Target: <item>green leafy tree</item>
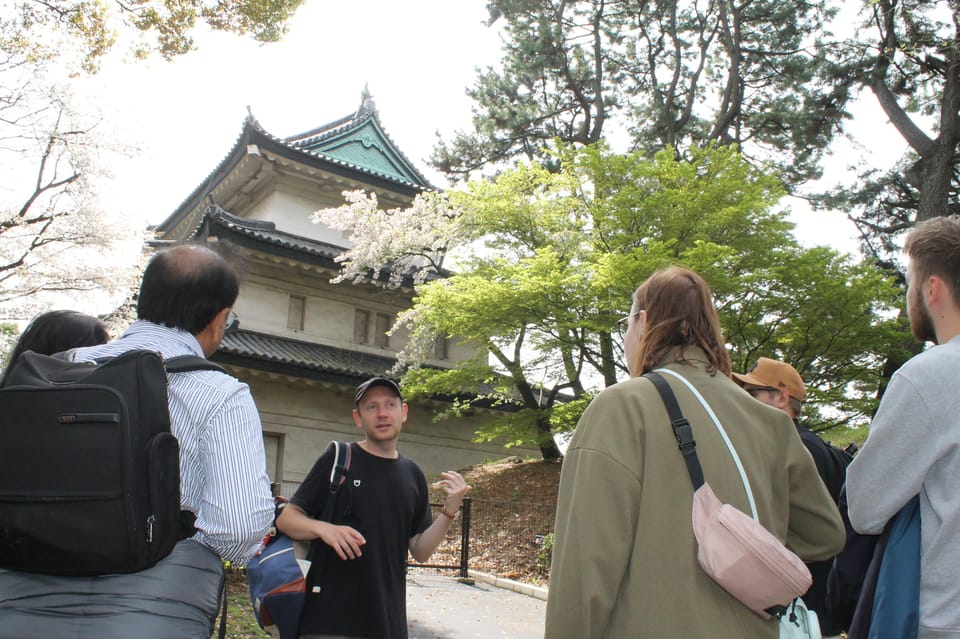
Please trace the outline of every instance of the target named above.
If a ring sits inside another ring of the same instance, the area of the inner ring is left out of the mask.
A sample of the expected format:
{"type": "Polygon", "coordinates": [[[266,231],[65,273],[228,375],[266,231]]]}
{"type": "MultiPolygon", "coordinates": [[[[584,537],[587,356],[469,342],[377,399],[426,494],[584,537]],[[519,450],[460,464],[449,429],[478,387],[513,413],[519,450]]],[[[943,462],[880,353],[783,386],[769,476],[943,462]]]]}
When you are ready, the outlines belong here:
{"type": "MultiPolygon", "coordinates": [[[[818,206],[844,210],[860,230],[862,251],[905,289],[904,269],[899,258],[902,236],[918,221],[958,212],[958,145],[960,141],[960,6],[945,0],[880,0],[863,3],[862,22],[854,35],[830,52],[841,70],[837,80],[858,90],[869,90],[889,120],[887,131],[878,131],[878,135],[899,135],[909,148],[896,166],[884,171],[871,164],[868,157],[852,170],[855,180],[813,197],[818,206]]],[[[920,351],[921,346],[908,335],[892,343],[897,344],[885,360],[878,395],[882,395],[887,380],[908,357],[920,351]]],[[[907,320],[901,308],[901,321],[907,320]]]]}
{"type": "Polygon", "coordinates": [[[752,168],[731,146],[693,151],[689,160],[678,160],[671,151],[661,152],[651,160],[641,153],[616,155],[595,146],[577,150],[565,146],[551,168],[535,163],[505,171],[494,180],[470,182],[464,190],[436,196],[421,218],[408,217],[402,233],[375,232],[375,225],[397,227],[397,211],[378,212],[362,197],[341,208],[317,212],[316,220],[350,231],[363,219],[365,244],[390,245],[390,252],[364,247],[349,251],[340,258],[353,275],[430,268],[423,256],[446,251],[455,264],[449,277],[422,280],[411,308],[396,323],[410,335],[399,359],[408,393],[458,395],[453,411],[469,407],[476,400],[510,402],[519,408],[482,430],[479,437],[506,437],[510,443],[537,442],[546,460],[558,455],[551,435],[571,428],[596,390],[626,377],[621,343],[613,328],[628,306],[632,292],[652,271],[669,264],[685,264],[702,272],[713,285],[736,365],[743,369],[758,355],[782,357],[795,364],[813,385],[811,413],[821,427],[860,420],[870,404],[862,389],[876,383],[876,359],[899,328],[895,320],[884,320],[896,293],[889,283],[873,270],[827,249],[802,249],[790,235],[791,226],[773,206],[782,193],[779,181],[752,168]],[[478,355],[444,370],[422,366],[437,335],[475,343],[478,355]]]}
{"type": "Polygon", "coordinates": [[[850,83],[837,82],[827,56],[831,36],[827,27],[836,10],[828,0],[798,3],[773,0],[697,2],[613,0],[490,0],[490,22],[502,22],[504,37],[502,69],[483,69],[468,94],[475,102],[473,128],[435,146],[432,164],[452,175],[467,175],[485,165],[523,157],[545,161],[555,137],[567,143],[588,144],[626,134],[635,149],[683,151],[709,143],[736,144],[753,160],[775,162],[782,178],[789,184],[818,174],[817,163],[845,112],[850,83]]]}
{"type": "MultiPolygon", "coordinates": [[[[597,195],[610,206],[610,229],[605,235],[603,266],[598,282],[611,287],[622,281],[619,294],[626,297],[659,263],[648,261],[658,251],[663,261],[683,264],[701,273],[711,284],[736,371],[747,371],[759,356],[775,357],[793,364],[812,388],[805,412],[812,428],[827,429],[843,424],[861,425],[875,408],[875,393],[889,345],[902,342],[908,331],[895,316],[902,299],[895,284],[868,261],[858,262],[827,247],[803,249],[790,234],[792,226],[775,206],[781,192],[775,180],[750,167],[731,148],[695,152],[690,162],[678,162],[662,152],[655,163],[631,162],[628,156],[614,156],[625,165],[611,172],[612,181],[597,180],[597,195]]],[[[605,157],[591,156],[598,165],[591,173],[604,176],[605,157]]]]}
{"type": "Polygon", "coordinates": [[[627,136],[635,149],[672,149],[682,155],[690,148],[710,143],[736,144],[750,160],[772,163],[789,189],[821,174],[820,161],[835,135],[843,130],[851,99],[869,90],[890,121],[890,136],[900,135],[911,152],[892,171],[879,171],[866,157],[857,180],[815,200],[819,205],[849,211],[863,233],[866,251],[884,267],[895,267],[900,235],[916,221],[958,210],[957,146],[960,141],[960,6],[948,0],[879,0],[862,3],[861,24],[851,29],[848,12],[838,18],[841,3],[830,0],[796,3],[771,0],[712,3],[616,0],[489,0],[490,22],[502,24],[504,37],[502,66],[481,70],[468,93],[475,103],[472,127],[435,146],[432,164],[454,176],[464,176],[484,166],[524,158],[547,162],[554,139],[582,145],[627,136]]]}

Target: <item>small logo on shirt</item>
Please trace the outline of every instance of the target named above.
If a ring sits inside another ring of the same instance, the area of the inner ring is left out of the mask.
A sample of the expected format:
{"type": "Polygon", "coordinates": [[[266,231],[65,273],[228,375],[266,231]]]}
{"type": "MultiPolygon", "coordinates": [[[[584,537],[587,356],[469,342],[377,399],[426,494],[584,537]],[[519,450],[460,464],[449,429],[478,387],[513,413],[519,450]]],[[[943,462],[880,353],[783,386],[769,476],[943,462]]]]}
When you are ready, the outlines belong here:
{"type": "Polygon", "coordinates": [[[361,483],[361,480],[359,479],[354,479],[353,482],[354,487],[360,487],[361,483]]]}

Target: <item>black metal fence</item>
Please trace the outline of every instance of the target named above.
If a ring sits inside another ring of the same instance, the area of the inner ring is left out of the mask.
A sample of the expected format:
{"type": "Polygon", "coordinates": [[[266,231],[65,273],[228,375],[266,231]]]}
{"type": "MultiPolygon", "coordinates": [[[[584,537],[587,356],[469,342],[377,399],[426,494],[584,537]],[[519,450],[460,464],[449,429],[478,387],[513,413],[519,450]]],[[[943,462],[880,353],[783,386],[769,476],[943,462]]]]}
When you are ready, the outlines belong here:
{"type": "MultiPolygon", "coordinates": [[[[467,578],[469,568],[509,578],[536,578],[544,573],[543,559],[538,566],[538,555],[544,537],[552,531],[554,523],[555,504],[524,501],[495,501],[466,498],[461,513],[428,564],[408,563],[412,569],[438,571],[457,571],[458,577],[467,578]]],[[[442,504],[431,504],[437,517],[442,504]]]]}

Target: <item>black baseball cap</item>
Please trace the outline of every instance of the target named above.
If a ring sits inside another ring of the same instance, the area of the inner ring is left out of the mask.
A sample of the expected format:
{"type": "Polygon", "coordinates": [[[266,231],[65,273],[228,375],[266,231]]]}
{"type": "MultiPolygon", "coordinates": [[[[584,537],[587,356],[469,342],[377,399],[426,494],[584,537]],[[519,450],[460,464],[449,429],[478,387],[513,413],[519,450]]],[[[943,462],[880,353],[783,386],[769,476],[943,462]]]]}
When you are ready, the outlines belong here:
{"type": "Polygon", "coordinates": [[[383,386],[388,388],[396,394],[398,398],[403,399],[400,388],[397,383],[389,379],[381,377],[373,377],[364,382],[357,387],[355,397],[355,402],[358,406],[363,397],[369,389],[378,386],[383,386]]]}

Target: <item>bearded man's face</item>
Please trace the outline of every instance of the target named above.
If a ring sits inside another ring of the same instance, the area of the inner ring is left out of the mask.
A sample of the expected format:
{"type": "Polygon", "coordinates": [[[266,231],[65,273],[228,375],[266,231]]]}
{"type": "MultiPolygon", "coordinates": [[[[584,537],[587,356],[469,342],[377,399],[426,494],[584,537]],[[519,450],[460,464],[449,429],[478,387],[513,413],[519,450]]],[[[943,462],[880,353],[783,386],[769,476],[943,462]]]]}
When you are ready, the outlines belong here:
{"type": "Polygon", "coordinates": [[[920,342],[930,341],[936,344],[937,340],[931,317],[923,299],[922,290],[923,283],[918,281],[919,277],[913,269],[908,269],[908,282],[907,305],[908,316],[913,336],[920,342]]]}

